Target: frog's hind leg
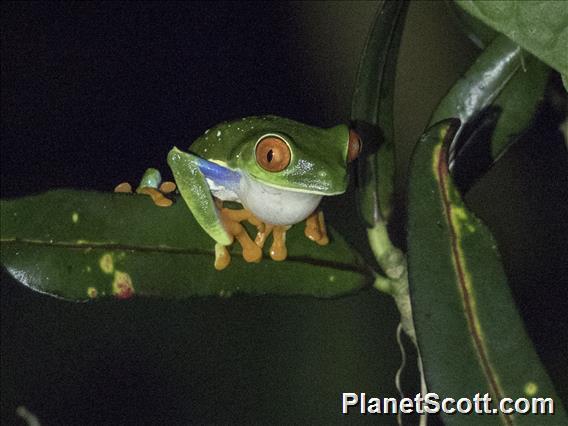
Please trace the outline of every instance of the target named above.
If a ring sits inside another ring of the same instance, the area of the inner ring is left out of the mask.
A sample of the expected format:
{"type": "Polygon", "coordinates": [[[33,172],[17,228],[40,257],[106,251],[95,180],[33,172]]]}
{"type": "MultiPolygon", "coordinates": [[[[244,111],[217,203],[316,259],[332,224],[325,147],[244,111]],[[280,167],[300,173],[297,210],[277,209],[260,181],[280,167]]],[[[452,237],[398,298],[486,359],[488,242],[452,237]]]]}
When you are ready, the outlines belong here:
{"type": "Polygon", "coordinates": [[[144,187],[136,191],[141,194],[149,195],[156,206],[163,207],[169,207],[174,203],[169,198],[165,197],[164,193],[159,190],[155,188],[148,187],[144,187]]]}
{"type": "Polygon", "coordinates": [[[307,238],[308,238],[320,245],[327,245],[329,242],[329,238],[327,234],[323,212],[320,210],[315,210],[306,220],[305,234],[307,238]]]}
{"type": "MultiPolygon", "coordinates": [[[[175,183],[169,181],[161,182],[161,174],[157,169],[149,168],[145,172],[137,189],[136,188],[136,193],[149,195],[152,199],[155,205],[162,207],[167,207],[171,206],[173,202],[163,195],[173,192],[176,188],[175,183]]],[[[124,182],[114,187],[114,192],[123,193],[132,193],[132,187],[128,182],[124,182]]]]}
{"type": "Polygon", "coordinates": [[[160,172],[156,169],[149,167],[144,174],[136,191],[137,193],[149,195],[152,199],[155,205],[162,207],[170,207],[173,203],[172,201],[163,194],[173,192],[176,188],[175,183],[167,181],[162,183],[160,172]]]}
{"type": "Polygon", "coordinates": [[[114,190],[115,193],[132,193],[132,187],[130,183],[126,182],[122,182],[115,187],[114,190]]]}

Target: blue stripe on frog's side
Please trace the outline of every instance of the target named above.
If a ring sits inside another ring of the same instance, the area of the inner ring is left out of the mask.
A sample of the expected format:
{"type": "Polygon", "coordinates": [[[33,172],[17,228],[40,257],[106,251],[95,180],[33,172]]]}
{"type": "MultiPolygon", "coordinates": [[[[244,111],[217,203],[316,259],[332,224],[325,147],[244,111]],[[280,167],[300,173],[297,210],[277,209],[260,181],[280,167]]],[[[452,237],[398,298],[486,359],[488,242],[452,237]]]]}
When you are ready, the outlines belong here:
{"type": "Polygon", "coordinates": [[[210,161],[197,157],[197,164],[201,172],[208,181],[212,181],[215,185],[215,188],[208,182],[214,195],[222,199],[228,199],[220,194],[216,194],[219,192],[229,191],[236,194],[239,188],[241,177],[240,173],[210,161]]]}

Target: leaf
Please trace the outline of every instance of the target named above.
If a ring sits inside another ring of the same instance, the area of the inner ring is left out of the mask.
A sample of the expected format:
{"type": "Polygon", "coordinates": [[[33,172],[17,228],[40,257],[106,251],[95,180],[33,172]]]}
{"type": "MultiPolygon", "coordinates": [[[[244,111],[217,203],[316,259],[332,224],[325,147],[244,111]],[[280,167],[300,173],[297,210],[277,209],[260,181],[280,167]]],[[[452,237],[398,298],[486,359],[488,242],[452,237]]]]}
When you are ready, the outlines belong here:
{"type": "MultiPolygon", "coordinates": [[[[408,245],[408,264],[410,292],[417,338],[429,391],[448,397],[457,398],[489,393],[494,401],[505,397],[516,398],[549,397],[554,399],[554,416],[538,416],[537,424],[567,424],[566,414],[524,328],[510,292],[496,245],[490,232],[465,206],[448,173],[447,160],[447,149],[459,125],[456,119],[432,126],[423,136],[413,154],[409,180],[408,245]]],[[[445,416],[446,423],[494,424],[497,418],[493,416],[445,416]]],[[[535,424],[535,419],[528,415],[518,416],[500,415],[502,424],[535,424]]]]}
{"type": "Polygon", "coordinates": [[[462,78],[456,82],[434,112],[430,120],[430,126],[446,118],[457,118],[466,125],[460,128],[455,142],[450,151],[450,167],[453,174],[458,173],[461,177],[453,176],[463,193],[498,160],[508,148],[529,125],[544,95],[544,90],[549,73],[549,68],[536,58],[523,52],[517,45],[501,35],[495,39],[479,57],[462,78]],[[480,123],[475,121],[483,117],[491,106],[495,115],[489,132],[481,134],[473,132],[480,129],[480,123]],[[454,166],[454,160],[459,161],[462,156],[461,164],[454,166]]]}
{"type": "Polygon", "coordinates": [[[240,256],[240,249],[234,246],[231,264],[223,271],[214,270],[214,241],[200,228],[179,197],[171,208],[156,207],[147,196],[139,195],[56,190],[35,196],[1,201],[1,262],[15,278],[34,290],[70,300],[81,301],[96,297],[113,296],[127,299],[131,294],[175,298],[216,295],[227,296],[236,293],[260,294],[303,295],[330,297],[356,292],[366,284],[367,276],[360,258],[337,233],[331,231],[331,243],[323,248],[304,237],[302,225],[292,227],[288,234],[288,260],[276,263],[267,256],[258,264],[247,264],[240,256]]]}
{"type": "Polygon", "coordinates": [[[546,0],[534,1],[488,1],[456,0],[459,6],[494,29],[504,34],[516,43],[564,75],[568,75],[568,8],[564,1],[552,1],[546,0]]]}
{"type": "Polygon", "coordinates": [[[498,33],[479,20],[456,5],[456,3],[452,0],[445,0],[446,4],[462,30],[475,45],[482,49],[489,45],[498,33]]]}
{"type": "Polygon", "coordinates": [[[353,97],[351,119],[356,122],[356,127],[363,135],[363,151],[358,162],[358,192],[360,211],[369,228],[382,219],[388,219],[391,209],[394,179],[394,154],[393,107],[396,64],[405,15],[408,6],[407,2],[384,1],[379,6],[375,20],[365,47],[360,64],[353,97]]]}

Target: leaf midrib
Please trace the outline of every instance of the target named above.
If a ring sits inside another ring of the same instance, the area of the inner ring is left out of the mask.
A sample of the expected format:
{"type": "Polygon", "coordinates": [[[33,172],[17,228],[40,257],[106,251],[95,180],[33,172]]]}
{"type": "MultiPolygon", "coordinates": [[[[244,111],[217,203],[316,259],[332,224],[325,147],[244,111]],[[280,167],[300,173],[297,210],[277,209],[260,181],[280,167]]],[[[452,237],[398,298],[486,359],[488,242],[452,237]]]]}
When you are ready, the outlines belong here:
{"type": "MultiPolygon", "coordinates": [[[[206,250],[187,248],[183,248],[159,245],[157,246],[147,246],[123,244],[124,243],[96,242],[90,241],[86,243],[55,241],[52,242],[41,240],[14,238],[0,238],[0,244],[21,244],[40,247],[54,247],[67,248],[73,250],[98,249],[134,251],[142,252],[193,255],[198,255],[214,257],[215,255],[214,250],[206,250]]],[[[312,258],[307,256],[287,256],[286,262],[304,263],[304,264],[330,268],[342,271],[348,271],[360,273],[362,275],[368,275],[364,267],[358,267],[350,264],[312,258]]],[[[242,257],[242,253],[231,253],[232,255],[242,257]]]]}
{"type": "MultiPolygon", "coordinates": [[[[497,400],[501,400],[504,395],[503,391],[499,385],[497,376],[491,364],[483,338],[479,333],[476,327],[476,321],[479,322],[477,314],[472,305],[472,296],[468,288],[464,271],[466,267],[461,260],[458,238],[454,221],[451,214],[452,206],[448,192],[449,188],[448,177],[447,158],[445,147],[447,140],[444,140],[437,154],[437,179],[441,196],[445,216],[448,224],[451,249],[451,253],[456,270],[456,275],[464,308],[464,312],[472,340],[475,351],[478,357],[483,371],[493,394],[497,400]]],[[[513,418],[510,414],[501,413],[501,418],[505,424],[510,425],[514,424],[513,418]]]]}

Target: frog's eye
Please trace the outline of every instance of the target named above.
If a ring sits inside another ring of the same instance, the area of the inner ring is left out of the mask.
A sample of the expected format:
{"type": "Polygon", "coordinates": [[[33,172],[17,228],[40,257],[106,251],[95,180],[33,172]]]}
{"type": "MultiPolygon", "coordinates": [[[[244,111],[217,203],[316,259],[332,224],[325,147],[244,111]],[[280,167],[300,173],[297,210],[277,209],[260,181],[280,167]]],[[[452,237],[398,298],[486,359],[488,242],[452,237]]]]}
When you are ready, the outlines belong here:
{"type": "Polygon", "coordinates": [[[362,148],[362,142],[358,134],[354,130],[350,129],[349,132],[349,141],[348,145],[347,162],[351,162],[357,158],[361,152],[362,148]]]}
{"type": "Polygon", "coordinates": [[[264,169],[270,172],[279,172],[285,169],[289,165],[291,157],[290,149],[287,143],[282,139],[273,135],[265,137],[258,142],[256,148],[256,159],[258,164],[264,169]]]}

